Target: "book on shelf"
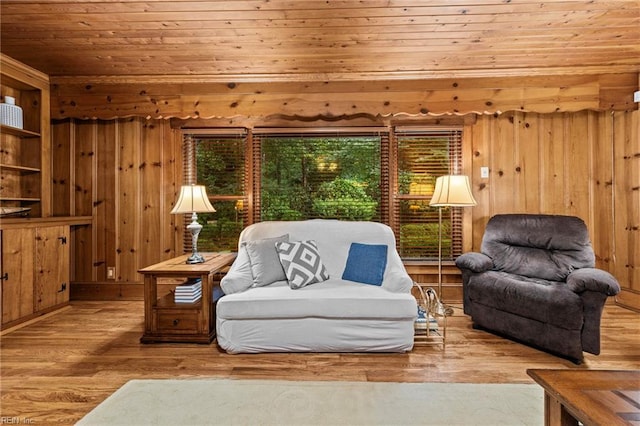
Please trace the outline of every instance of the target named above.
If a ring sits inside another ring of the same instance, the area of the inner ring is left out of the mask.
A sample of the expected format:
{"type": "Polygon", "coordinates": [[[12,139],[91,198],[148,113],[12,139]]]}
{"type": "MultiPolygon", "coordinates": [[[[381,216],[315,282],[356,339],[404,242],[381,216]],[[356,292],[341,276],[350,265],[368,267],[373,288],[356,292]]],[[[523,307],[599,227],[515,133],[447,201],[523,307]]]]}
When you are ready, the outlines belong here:
{"type": "Polygon", "coordinates": [[[177,298],[173,301],[176,303],[193,303],[198,302],[201,298],[201,296],[196,297],[198,298],[189,299],[177,298]]]}
{"type": "Polygon", "coordinates": [[[174,297],[174,301],[177,303],[192,303],[196,302],[201,299],[202,295],[202,292],[198,292],[191,295],[179,295],[177,293],[174,297]]]}
{"type": "Polygon", "coordinates": [[[435,317],[428,315],[426,311],[420,306],[418,306],[418,310],[417,317],[415,322],[416,328],[422,329],[426,329],[428,323],[430,331],[438,331],[438,323],[435,317]]]}
{"type": "Polygon", "coordinates": [[[176,294],[191,294],[198,291],[201,291],[202,285],[201,281],[199,280],[196,282],[189,282],[176,286],[175,290],[176,294]]]}
{"type": "Polygon", "coordinates": [[[202,292],[202,288],[198,288],[190,290],[180,290],[176,288],[175,294],[178,295],[187,295],[185,296],[193,295],[197,293],[201,293],[202,292]]]}
{"type": "Polygon", "coordinates": [[[176,286],[174,294],[174,301],[177,303],[192,303],[196,302],[201,299],[202,295],[202,283],[200,279],[189,279],[186,283],[176,286]]]}

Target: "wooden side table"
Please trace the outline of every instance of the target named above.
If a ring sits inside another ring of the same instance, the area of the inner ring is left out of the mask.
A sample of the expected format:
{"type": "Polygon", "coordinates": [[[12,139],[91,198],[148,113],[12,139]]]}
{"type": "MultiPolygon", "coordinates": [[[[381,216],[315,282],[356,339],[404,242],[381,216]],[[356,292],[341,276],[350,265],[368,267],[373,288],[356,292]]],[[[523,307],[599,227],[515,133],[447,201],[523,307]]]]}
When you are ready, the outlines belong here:
{"type": "Polygon", "coordinates": [[[212,298],[213,279],[214,275],[233,262],[236,257],[236,253],[200,253],[205,257],[205,262],[197,264],[189,264],[185,263],[189,255],[184,255],[149,266],[138,271],[144,275],[144,299],[145,331],[140,340],[142,343],[167,342],[210,343],[215,336],[215,304],[212,298]],[[180,278],[186,280],[190,278],[200,278],[202,282],[202,296],[200,300],[194,303],[174,303],[174,293],[165,294],[158,298],[158,278],[180,278]]]}

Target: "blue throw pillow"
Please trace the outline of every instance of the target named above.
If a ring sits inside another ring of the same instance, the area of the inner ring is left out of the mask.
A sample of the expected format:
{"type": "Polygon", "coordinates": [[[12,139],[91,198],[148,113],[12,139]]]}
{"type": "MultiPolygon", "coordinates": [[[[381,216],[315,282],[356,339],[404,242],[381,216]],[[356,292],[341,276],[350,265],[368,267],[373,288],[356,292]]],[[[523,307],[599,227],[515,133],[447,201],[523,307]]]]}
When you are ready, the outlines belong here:
{"type": "Polygon", "coordinates": [[[387,261],[387,245],[374,245],[358,243],[352,243],[350,248],[346,266],[341,279],[380,286],[382,283],[387,261]]]}

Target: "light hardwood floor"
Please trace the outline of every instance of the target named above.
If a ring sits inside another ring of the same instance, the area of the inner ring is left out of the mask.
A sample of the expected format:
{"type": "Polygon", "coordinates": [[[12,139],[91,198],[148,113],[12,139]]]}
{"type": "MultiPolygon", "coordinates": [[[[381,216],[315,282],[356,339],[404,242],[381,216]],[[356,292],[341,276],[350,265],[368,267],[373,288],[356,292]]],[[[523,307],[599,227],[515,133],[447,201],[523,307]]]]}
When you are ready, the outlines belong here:
{"type": "Polygon", "coordinates": [[[527,368],[590,369],[640,369],[640,314],[610,304],[606,306],[602,324],[602,353],[598,356],[586,354],[584,364],[576,365],[568,361],[482,331],[472,329],[470,321],[456,304],[455,315],[449,320],[448,343],[445,350],[438,346],[421,346],[406,354],[285,354],[229,355],[218,349],[216,345],[178,344],[139,344],[143,328],[143,302],[73,302],[71,308],[1,336],[1,402],[0,413],[3,419],[29,421],[35,424],[73,424],[131,378],[173,378],[206,377],[255,379],[427,382],[520,383],[534,383],[525,373],[527,368]]]}

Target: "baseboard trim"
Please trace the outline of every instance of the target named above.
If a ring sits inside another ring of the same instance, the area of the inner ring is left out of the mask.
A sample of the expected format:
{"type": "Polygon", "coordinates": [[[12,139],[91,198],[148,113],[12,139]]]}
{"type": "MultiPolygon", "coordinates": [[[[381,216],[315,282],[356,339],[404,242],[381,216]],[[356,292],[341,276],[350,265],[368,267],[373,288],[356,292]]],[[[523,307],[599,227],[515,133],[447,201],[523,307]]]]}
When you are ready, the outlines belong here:
{"type": "Polygon", "coordinates": [[[633,291],[629,289],[622,288],[621,292],[615,297],[615,303],[620,306],[634,311],[636,312],[640,312],[640,292],[633,291]]]}
{"type": "MultiPolygon", "coordinates": [[[[81,300],[88,301],[117,300],[119,301],[132,300],[144,300],[144,283],[125,283],[103,282],[72,282],[70,288],[70,301],[77,301],[81,300]]],[[[167,292],[171,290],[167,289],[167,292]]]]}
{"type": "Polygon", "coordinates": [[[7,334],[22,328],[26,326],[40,321],[44,319],[69,309],[72,307],[67,303],[62,305],[58,305],[49,309],[45,311],[33,314],[30,319],[22,320],[18,323],[2,329],[0,332],[0,336],[7,334]]]}

